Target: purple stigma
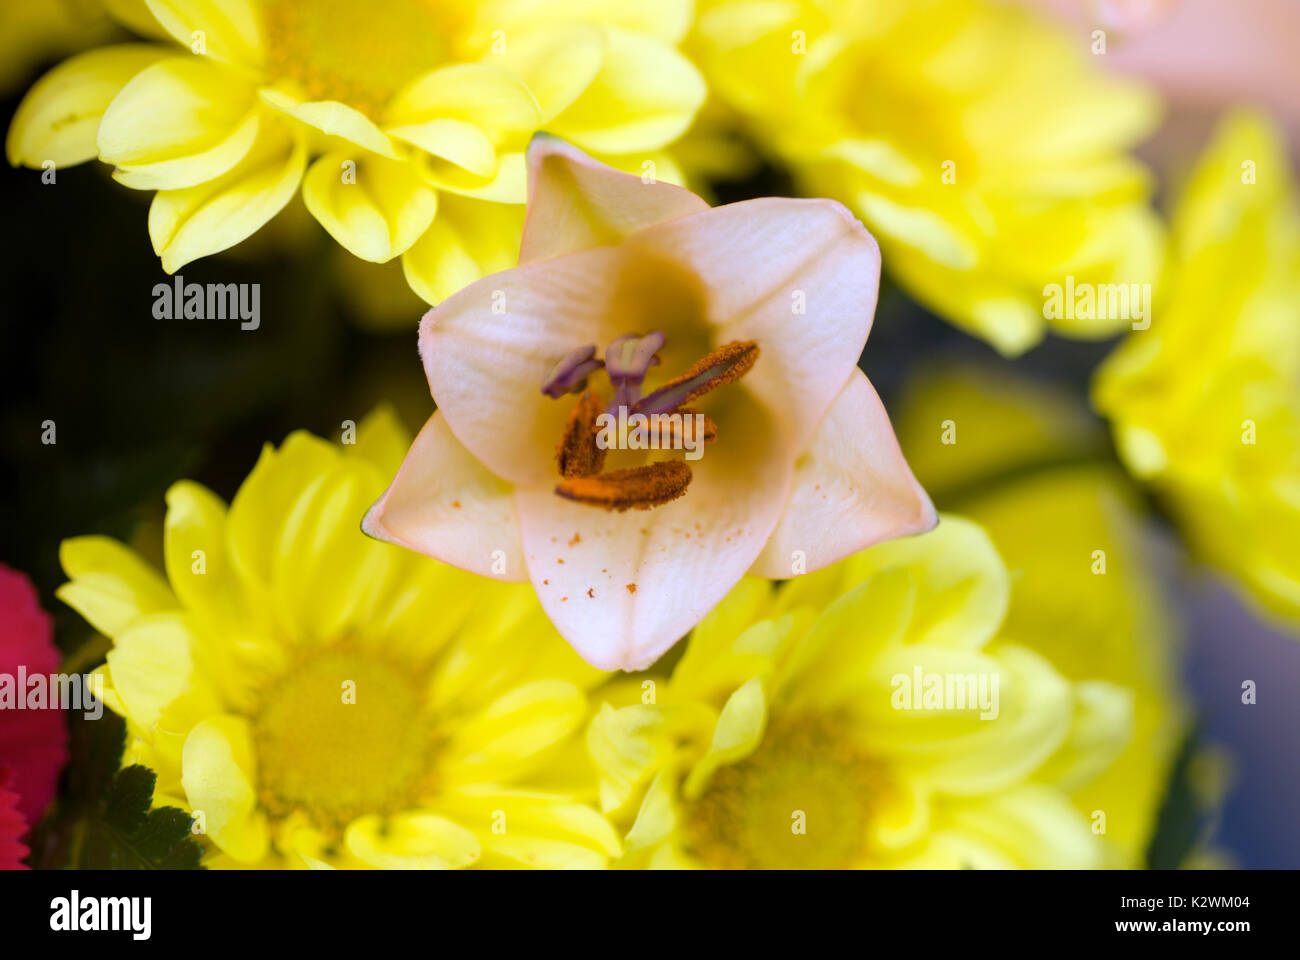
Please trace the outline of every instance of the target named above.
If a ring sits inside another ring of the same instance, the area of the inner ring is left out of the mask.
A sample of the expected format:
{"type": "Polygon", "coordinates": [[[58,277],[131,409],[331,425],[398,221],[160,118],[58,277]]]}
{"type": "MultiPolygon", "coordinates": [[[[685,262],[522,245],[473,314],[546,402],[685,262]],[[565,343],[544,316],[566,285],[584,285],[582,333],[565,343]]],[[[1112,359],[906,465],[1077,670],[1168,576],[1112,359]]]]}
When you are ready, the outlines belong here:
{"type": "Polygon", "coordinates": [[[642,385],[649,368],[658,364],[661,359],[656,355],[666,342],[663,332],[656,330],[642,337],[634,334],[623,335],[610,342],[605,352],[605,368],[610,381],[614,388],[614,397],[609,409],[614,412],[621,406],[631,406],[640,398],[642,385]]]}
{"type": "Polygon", "coordinates": [[[579,392],[584,389],[589,375],[605,365],[595,357],[596,345],[588,345],[575,349],[558,362],[544,381],[541,390],[545,394],[553,399],[557,399],[565,394],[579,392]]]}

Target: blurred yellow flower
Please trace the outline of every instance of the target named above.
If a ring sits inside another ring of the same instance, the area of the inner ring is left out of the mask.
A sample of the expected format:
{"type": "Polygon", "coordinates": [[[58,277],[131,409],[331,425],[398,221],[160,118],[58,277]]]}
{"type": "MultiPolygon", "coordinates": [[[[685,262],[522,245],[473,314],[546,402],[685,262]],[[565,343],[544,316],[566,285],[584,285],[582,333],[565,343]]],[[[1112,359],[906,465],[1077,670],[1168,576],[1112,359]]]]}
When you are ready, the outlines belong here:
{"type": "Polygon", "coordinates": [[[186,480],[168,490],[164,548],[166,580],[116,540],[88,536],[65,541],[60,558],[70,579],[58,595],[114,642],[103,671],[106,704],[129,721],[128,762],[144,763],[159,774],[157,802],[191,810],[212,845],[206,862],[211,866],[437,868],[483,865],[598,867],[620,851],[613,827],[589,804],[596,790],[579,733],[590,715],[587,692],[604,676],[583,663],[551,628],[529,588],[486,581],[364,537],[356,526],[365,506],[379,494],[410,439],[383,409],[356,426],[355,445],[340,447],[300,431],[275,450],[269,446],[228,507],[207,489],[186,480]]]}
{"type": "Polygon", "coordinates": [[[1300,617],[1300,209],[1281,135],[1265,116],[1240,112],[1226,119],[1186,186],[1173,214],[1171,253],[1176,262],[1165,304],[1147,330],[1132,333],[1099,370],[1094,387],[1094,403],[1111,421],[1122,458],[1135,475],[1149,482],[1170,508],[1201,558],[1238,578],[1265,607],[1287,618],[1300,617]]]}
{"type": "Polygon", "coordinates": [[[781,867],[1099,867],[1132,863],[1129,851],[1106,839],[1117,811],[1089,806],[1084,789],[1106,771],[1133,738],[1139,693],[1073,653],[1060,667],[1024,641],[1038,639],[1004,632],[1013,583],[987,534],[972,522],[947,514],[933,533],[880,545],[778,589],[748,578],[697,628],[669,679],[642,681],[639,704],[634,690],[601,707],[588,732],[588,746],[601,772],[601,803],[608,813],[631,824],[624,841],[626,866],[781,867]]]}
{"type": "Polygon", "coordinates": [[[0,94],[15,93],[45,58],[63,55],[112,38],[116,25],[105,14],[100,0],[10,0],[0,5],[0,94]]]}
{"type": "Polygon", "coordinates": [[[1088,36],[1067,37],[1025,11],[984,0],[715,0],[703,6],[692,43],[713,91],[734,110],[762,147],[793,167],[803,193],[840,198],[862,218],[881,244],[888,270],[916,297],[941,315],[988,341],[1005,354],[1017,354],[1041,340],[1047,326],[1073,337],[1105,337],[1125,327],[1131,318],[1100,310],[1048,311],[1044,301],[1051,284],[1153,284],[1160,269],[1163,239],[1158,220],[1148,208],[1149,176],[1125,151],[1155,127],[1158,102],[1144,90],[1101,74],[1088,63],[1088,36]]]}
{"type": "Polygon", "coordinates": [[[248,238],[286,205],[300,187],[309,211],[340,244],[360,259],[383,263],[400,256],[410,286],[429,303],[438,301],[517,255],[526,189],[523,150],[532,133],[544,128],[617,165],[672,181],[679,176],[662,149],[686,130],[705,96],[704,80],[675,47],[690,23],[691,3],[676,0],[637,10],[609,0],[563,0],[559,2],[390,0],[378,5],[332,0],[113,0],[136,24],[147,13],[181,46],[137,43],[95,49],[68,60],[37,83],[19,107],[8,135],[7,154],[12,165],[67,167],[99,156],[129,188],[156,191],[149,215],[149,234],[167,272],[248,238]]]}
{"type": "Polygon", "coordinates": [[[1081,810],[1107,812],[1107,839],[1120,865],[1141,866],[1178,751],[1188,733],[1189,716],[1179,677],[1177,630],[1158,571],[1162,553],[1154,546],[1137,491],[1119,468],[1106,461],[1105,427],[1067,395],[1053,388],[975,367],[932,365],[915,374],[897,407],[899,437],[909,460],[940,503],[982,524],[1005,559],[1015,585],[1000,637],[1038,651],[1071,678],[1106,681],[1134,692],[1133,737],[1105,768],[1079,778],[1070,795],[1081,810]]]}

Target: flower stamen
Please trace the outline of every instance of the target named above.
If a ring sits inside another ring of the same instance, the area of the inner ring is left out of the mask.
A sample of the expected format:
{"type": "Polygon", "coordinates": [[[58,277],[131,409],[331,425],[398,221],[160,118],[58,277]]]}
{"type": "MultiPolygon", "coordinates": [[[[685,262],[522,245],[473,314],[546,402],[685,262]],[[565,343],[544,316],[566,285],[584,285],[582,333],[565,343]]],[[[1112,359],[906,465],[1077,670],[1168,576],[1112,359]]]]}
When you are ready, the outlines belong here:
{"type": "Polygon", "coordinates": [[[631,509],[647,509],[670,502],[684,494],[692,478],[690,467],[682,461],[660,461],[646,465],[593,476],[566,479],[554,489],[559,496],[578,502],[621,512],[631,509]]]}
{"type": "Polygon", "coordinates": [[[736,381],[747,374],[758,358],[760,346],[754,341],[732,341],[712,352],[694,364],[685,372],[639,400],[633,407],[633,412],[646,414],[669,413],[717,388],[736,381]]]}
{"type": "Polygon", "coordinates": [[[604,465],[607,451],[597,443],[598,432],[597,419],[602,412],[601,400],[593,391],[587,391],[582,396],[569,415],[562,438],[556,452],[557,465],[561,476],[567,479],[587,477],[600,473],[604,465]]]}

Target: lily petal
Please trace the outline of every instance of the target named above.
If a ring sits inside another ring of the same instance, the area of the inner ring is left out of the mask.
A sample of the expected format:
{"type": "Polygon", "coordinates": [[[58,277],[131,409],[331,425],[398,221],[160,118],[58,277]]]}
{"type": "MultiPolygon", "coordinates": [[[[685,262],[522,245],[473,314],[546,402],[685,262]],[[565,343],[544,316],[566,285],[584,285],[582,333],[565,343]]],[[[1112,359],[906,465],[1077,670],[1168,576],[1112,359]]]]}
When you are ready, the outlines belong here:
{"type": "Polygon", "coordinates": [[[645,257],[676,264],[695,275],[705,291],[706,321],[717,327],[717,342],[755,340],[764,354],[742,383],[772,409],[779,411],[793,443],[802,449],[854,370],[872,324],[880,276],[880,252],[874,239],[843,205],[827,200],[765,198],[718,207],[699,215],[683,217],[650,227],[629,240],[626,246],[645,257]]]}
{"type": "Polygon", "coordinates": [[[745,442],[720,443],[692,466],[694,476],[688,496],[648,512],[611,513],[557,497],[549,487],[516,492],[528,574],[549,618],[586,661],[602,669],[643,669],[655,661],[725,596],[757,558],[776,523],[793,471],[793,458],[784,450],[770,413],[751,398],[742,396],[723,410],[718,432],[745,442]]]}
{"type": "Polygon", "coordinates": [[[558,138],[540,135],[531,141],[527,154],[529,177],[529,202],[519,258],[521,264],[617,242],[637,231],[660,222],[709,210],[707,202],[689,191],[663,182],[644,183],[641,178],[611,169],[558,138]]]}
{"type": "Polygon", "coordinates": [[[369,536],[410,549],[477,574],[512,581],[527,580],[511,486],[491,473],[453,436],[442,415],[436,411],[419,433],[390,487],[366,514],[361,529],[369,536]]]}
{"type": "Polygon", "coordinates": [[[619,334],[620,318],[612,308],[618,292],[592,278],[616,276],[627,255],[619,248],[597,248],[547,262],[531,264],[483,279],[460,291],[426,314],[420,327],[420,350],[431,391],[460,441],[495,474],[516,485],[539,485],[554,478],[554,446],[564,429],[569,408],[542,395],[541,386],[558,358],[565,356],[577,344],[607,342],[619,334]]]}
{"type": "Polygon", "coordinates": [[[792,577],[795,557],[804,560],[803,572],[814,571],[884,540],[928,530],[938,522],[934,507],[908,467],[881,401],[864,374],[856,369],[813,434],[809,448],[798,462],[792,491],[781,520],[751,573],[775,579],[792,577]]]}

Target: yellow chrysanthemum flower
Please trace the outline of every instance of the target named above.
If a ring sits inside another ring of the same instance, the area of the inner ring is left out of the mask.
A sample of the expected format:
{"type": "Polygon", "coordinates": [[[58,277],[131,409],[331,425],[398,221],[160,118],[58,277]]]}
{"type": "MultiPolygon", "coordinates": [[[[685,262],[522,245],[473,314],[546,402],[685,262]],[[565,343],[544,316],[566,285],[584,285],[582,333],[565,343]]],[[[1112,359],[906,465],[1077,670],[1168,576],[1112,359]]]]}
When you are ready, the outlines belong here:
{"type": "Polygon", "coordinates": [[[668,680],[643,682],[640,704],[603,705],[589,728],[588,745],[602,773],[601,802],[612,815],[630,821],[624,865],[744,868],[1108,866],[1128,859],[1105,838],[1120,812],[1079,805],[1074,796],[1128,744],[1134,729],[1135,691],[1087,669],[1077,679],[1065,674],[1040,652],[1002,633],[1012,582],[988,536],[972,522],[946,515],[934,532],[872,548],[823,571],[797,578],[779,589],[747,579],[698,627],[668,680]]]}
{"type": "Polygon", "coordinates": [[[1040,652],[1068,677],[1109,682],[1134,692],[1133,733],[1127,745],[1102,769],[1082,779],[1070,795],[1080,809],[1107,811],[1107,838],[1123,866],[1142,866],[1176,758],[1189,729],[1189,710],[1179,681],[1177,625],[1158,574],[1160,554],[1153,550],[1140,498],[1122,470],[1108,462],[1104,427],[1075,401],[1052,388],[977,368],[933,366],[915,376],[897,407],[898,434],[906,456],[938,503],[982,524],[1006,562],[1015,585],[1000,637],[1040,652]]]}
{"type": "Polygon", "coordinates": [[[1171,248],[1176,261],[1166,304],[1146,330],[1133,332],[1097,372],[1093,401],[1113,423],[1116,441],[1126,465],[1164,498],[1202,559],[1231,573],[1267,608],[1292,620],[1300,615],[1300,208],[1281,136],[1265,117],[1242,112],[1227,119],[1188,183],[1174,212],[1171,248]]]}
{"type": "Polygon", "coordinates": [[[340,244],[362,260],[385,262],[400,256],[411,288],[433,303],[484,274],[511,265],[517,252],[526,190],[523,150],[531,134],[544,128],[609,161],[671,181],[679,177],[663,149],[687,129],[705,94],[702,78],[675,46],[690,24],[690,0],[635,7],[606,0],[562,0],[540,4],[517,0],[391,0],[370,4],[344,0],[113,0],[136,24],[146,15],[182,46],[130,43],[86,52],[59,66],[35,85],[16,113],[6,145],[11,164],[62,167],[99,157],[127,187],[156,191],[149,217],[149,233],[166,272],[242,241],[282,209],[300,188],[309,211],[340,244]]]}
{"type": "Polygon", "coordinates": [[[1046,320],[1045,293],[1051,284],[1154,283],[1159,272],[1163,242],[1158,220],[1146,205],[1149,175],[1124,152],[1154,127],[1158,104],[1146,91],[1102,75],[1087,62],[1087,37],[1068,38],[1022,9],[985,0],[714,0],[702,7],[693,43],[712,89],[732,108],[761,146],[792,167],[804,192],[840,199],[861,217],[881,243],[886,266],[916,298],[1011,355],[1038,343],[1047,325],[1074,337],[1101,337],[1120,331],[1130,319],[1080,316],[1046,320]]]}
{"type": "Polygon", "coordinates": [[[587,692],[604,676],[583,663],[550,626],[529,588],[489,582],[363,537],[357,521],[396,468],[409,438],[383,410],[358,425],[355,445],[340,447],[300,431],[276,450],[268,446],[229,506],[195,482],[179,482],[168,491],[164,549],[166,580],[116,540],[88,536],[64,542],[61,558],[70,580],[58,594],[114,642],[104,668],[105,702],[129,722],[128,762],[142,762],[159,773],[157,801],[191,810],[212,847],[207,862],[214,866],[460,867],[469,865],[600,866],[620,851],[617,834],[591,805],[596,782],[583,752],[581,729],[590,716],[587,692]]]}

